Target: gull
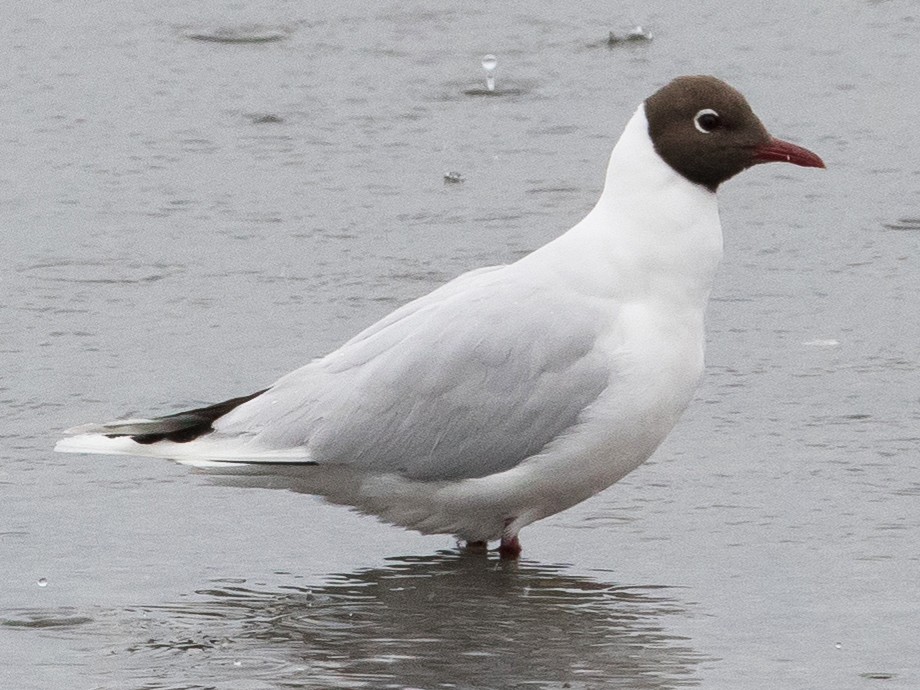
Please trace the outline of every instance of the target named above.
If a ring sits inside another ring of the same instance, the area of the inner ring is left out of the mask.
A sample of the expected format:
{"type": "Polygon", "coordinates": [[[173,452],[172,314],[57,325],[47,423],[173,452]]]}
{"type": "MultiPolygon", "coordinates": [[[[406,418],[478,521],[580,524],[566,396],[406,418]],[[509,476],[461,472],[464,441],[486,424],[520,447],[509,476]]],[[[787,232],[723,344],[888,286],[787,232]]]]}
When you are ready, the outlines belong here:
{"type": "Polygon", "coordinates": [[[518,533],[524,526],[574,506],[620,480],[652,455],[690,402],[704,369],[704,315],[714,276],[724,250],[716,196],[719,185],[751,166],[772,161],[823,169],[823,161],[811,151],[771,136],[739,92],[712,76],[677,77],[645,100],[632,115],[611,155],[601,198],[586,217],[565,233],[514,263],[472,270],[394,311],[333,351],[302,366],[259,392],[177,414],[78,426],[56,445],[57,451],[165,457],[249,484],[316,494],[388,522],[428,534],[451,534],[477,548],[498,539],[500,556],[517,559],[521,551],[518,533]]]}

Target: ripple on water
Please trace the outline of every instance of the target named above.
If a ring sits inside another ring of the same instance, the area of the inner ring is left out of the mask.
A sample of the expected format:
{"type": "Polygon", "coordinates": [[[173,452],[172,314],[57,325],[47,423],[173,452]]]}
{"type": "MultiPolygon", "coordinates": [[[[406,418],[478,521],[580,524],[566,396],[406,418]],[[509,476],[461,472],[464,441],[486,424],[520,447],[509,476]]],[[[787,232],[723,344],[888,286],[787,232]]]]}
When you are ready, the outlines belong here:
{"type": "Polygon", "coordinates": [[[182,32],[185,38],[196,41],[229,44],[259,44],[277,42],[285,39],[291,34],[291,29],[287,27],[271,27],[255,24],[238,26],[211,27],[195,29],[188,29],[182,32]]]}
{"type": "Polygon", "coordinates": [[[92,641],[93,672],[153,683],[152,687],[206,683],[209,687],[229,688],[260,681],[271,687],[290,683],[302,688],[438,687],[448,678],[459,687],[518,687],[523,685],[622,688],[670,688],[696,685],[695,670],[706,658],[666,631],[662,618],[684,611],[662,588],[611,584],[567,573],[565,567],[503,562],[477,554],[443,552],[434,556],[390,559],[383,567],[329,576],[324,583],[311,587],[299,576],[279,573],[279,583],[251,585],[242,580],[216,580],[178,604],[95,612],[92,617],[69,612],[28,612],[16,617],[11,627],[41,627],[36,621],[68,621],[92,641]]]}
{"type": "Polygon", "coordinates": [[[88,616],[77,614],[74,609],[65,608],[51,610],[31,609],[13,611],[11,617],[0,618],[0,625],[10,628],[38,629],[59,628],[70,628],[92,623],[94,619],[88,616]]]}
{"type": "Polygon", "coordinates": [[[888,223],[883,224],[883,227],[890,230],[911,231],[920,231],[920,218],[910,217],[906,217],[897,220],[896,222],[888,223]]]}
{"type": "Polygon", "coordinates": [[[159,262],[151,263],[132,261],[112,262],[114,261],[61,259],[45,261],[22,267],[19,272],[29,274],[41,281],[80,284],[124,285],[152,283],[182,273],[185,267],[175,264],[167,264],[159,262]]]}

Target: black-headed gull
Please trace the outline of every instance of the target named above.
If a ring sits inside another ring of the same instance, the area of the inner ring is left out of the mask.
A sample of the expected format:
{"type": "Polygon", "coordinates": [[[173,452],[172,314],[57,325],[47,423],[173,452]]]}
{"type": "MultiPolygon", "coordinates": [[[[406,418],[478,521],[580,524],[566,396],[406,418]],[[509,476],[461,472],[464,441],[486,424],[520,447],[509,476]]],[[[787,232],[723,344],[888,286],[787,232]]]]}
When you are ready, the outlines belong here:
{"type": "Polygon", "coordinates": [[[650,457],[689,402],[703,371],[704,311],[723,247],[715,192],[721,183],[755,164],[778,160],[808,167],[825,167],[816,154],[770,135],[739,92],[714,77],[694,76],[677,78],[640,104],[612,152],[601,199],[585,218],[560,237],[514,263],[472,271],[407,304],[326,355],[285,376],[265,390],[205,408],[149,419],[135,419],[79,426],[55,447],[59,451],[160,456],[242,477],[251,485],[285,487],[316,494],[423,533],[446,533],[476,544],[498,539],[502,556],[515,557],[521,552],[517,534],[523,526],[573,506],[613,484],[650,457]]]}

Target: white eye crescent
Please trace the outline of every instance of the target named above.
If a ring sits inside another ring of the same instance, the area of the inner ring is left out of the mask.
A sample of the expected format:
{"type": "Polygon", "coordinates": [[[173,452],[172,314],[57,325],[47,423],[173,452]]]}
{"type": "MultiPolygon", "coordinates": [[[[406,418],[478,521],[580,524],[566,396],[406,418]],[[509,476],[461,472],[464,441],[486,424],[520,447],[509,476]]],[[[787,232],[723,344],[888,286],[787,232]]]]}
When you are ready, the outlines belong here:
{"type": "Polygon", "coordinates": [[[694,125],[697,130],[702,133],[707,134],[719,127],[721,123],[721,119],[719,115],[715,110],[706,108],[699,111],[694,117],[694,125]]]}

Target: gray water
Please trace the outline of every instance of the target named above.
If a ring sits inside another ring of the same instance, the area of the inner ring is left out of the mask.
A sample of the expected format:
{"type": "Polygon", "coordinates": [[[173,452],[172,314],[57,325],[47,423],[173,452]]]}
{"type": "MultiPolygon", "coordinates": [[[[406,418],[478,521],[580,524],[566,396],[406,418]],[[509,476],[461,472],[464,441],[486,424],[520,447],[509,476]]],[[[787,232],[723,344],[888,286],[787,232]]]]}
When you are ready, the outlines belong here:
{"type": "Polygon", "coordinates": [[[578,3],[273,2],[63,3],[39,0],[0,7],[0,258],[0,401],[0,670],[3,688],[856,688],[920,688],[920,319],[917,314],[920,196],[918,146],[920,2],[578,3]],[[417,536],[299,494],[220,487],[165,460],[55,455],[50,449],[63,428],[86,421],[176,409],[248,393],[334,346],[395,307],[469,268],[513,260],[573,225],[597,199],[609,150],[639,101],[671,77],[712,72],[742,89],[773,133],[815,149],[829,165],[826,172],[772,165],[747,172],[720,191],[727,250],[709,312],[708,373],[691,408],[652,460],[603,495],[523,530],[524,558],[518,565],[458,552],[450,538],[417,536]],[[606,45],[608,32],[623,34],[638,23],[653,32],[652,42],[606,45]],[[497,94],[485,97],[481,55],[497,55],[497,94]],[[445,184],[447,171],[460,172],[464,182],[445,184]]]}

